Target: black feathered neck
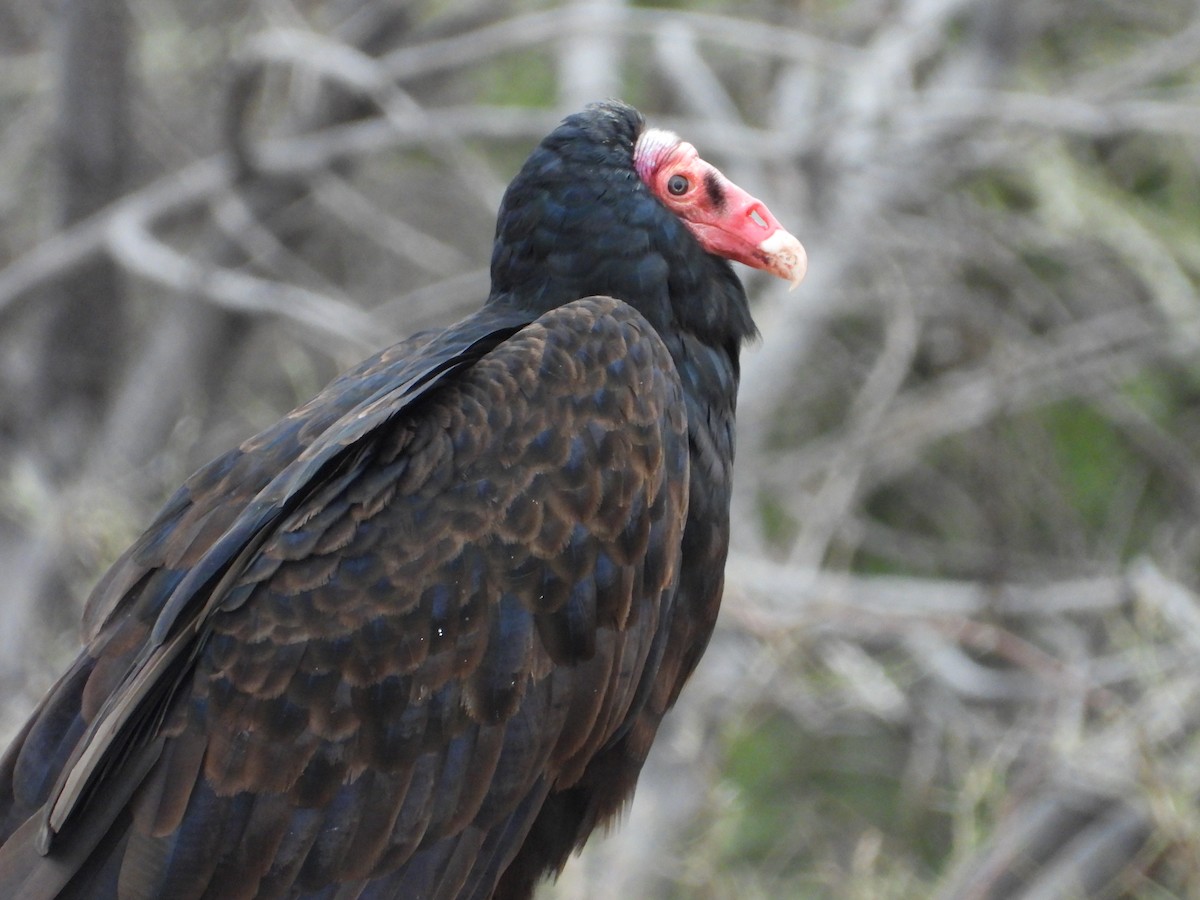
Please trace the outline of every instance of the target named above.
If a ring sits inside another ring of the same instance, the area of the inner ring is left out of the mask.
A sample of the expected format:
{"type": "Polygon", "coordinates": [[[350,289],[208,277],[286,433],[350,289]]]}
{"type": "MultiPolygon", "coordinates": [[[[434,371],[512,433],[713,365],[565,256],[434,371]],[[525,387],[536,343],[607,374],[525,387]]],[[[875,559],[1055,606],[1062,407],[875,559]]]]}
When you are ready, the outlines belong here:
{"type": "Polygon", "coordinates": [[[595,104],[563,121],[530,156],[506,192],[499,212],[491,265],[492,291],[489,303],[512,304],[539,313],[588,295],[610,295],[632,304],[666,338],[675,330],[691,333],[708,345],[728,348],[734,356],[743,339],[755,333],[745,292],[728,261],[706,253],[683,223],[653,196],[634,170],[634,146],[645,124],[639,111],[617,100],[595,104]]]}

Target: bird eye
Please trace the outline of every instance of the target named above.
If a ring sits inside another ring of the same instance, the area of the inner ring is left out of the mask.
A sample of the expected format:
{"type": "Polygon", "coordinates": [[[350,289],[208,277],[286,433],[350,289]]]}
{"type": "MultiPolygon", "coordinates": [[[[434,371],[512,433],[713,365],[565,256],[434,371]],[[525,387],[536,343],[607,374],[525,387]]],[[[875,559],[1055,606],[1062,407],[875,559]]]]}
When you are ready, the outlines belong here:
{"type": "Polygon", "coordinates": [[[680,174],[676,174],[671,176],[667,183],[667,189],[669,193],[675,196],[680,196],[687,192],[690,186],[689,180],[684,176],[680,174]]]}

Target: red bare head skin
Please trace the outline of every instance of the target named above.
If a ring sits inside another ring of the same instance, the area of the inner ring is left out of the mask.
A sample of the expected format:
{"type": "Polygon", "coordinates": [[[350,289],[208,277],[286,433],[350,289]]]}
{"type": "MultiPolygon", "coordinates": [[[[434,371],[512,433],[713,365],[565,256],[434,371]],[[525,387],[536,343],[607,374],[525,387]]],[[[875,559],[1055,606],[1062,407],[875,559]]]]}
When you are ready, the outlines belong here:
{"type": "Polygon", "coordinates": [[[798,240],[785,230],[764,204],[730,181],[715,167],[700,158],[695,148],[672,133],[659,129],[647,129],[638,140],[634,152],[635,167],[642,180],[656,197],[682,220],[707,252],[763,270],[789,281],[793,289],[803,279],[807,268],[806,252],[798,240]]]}

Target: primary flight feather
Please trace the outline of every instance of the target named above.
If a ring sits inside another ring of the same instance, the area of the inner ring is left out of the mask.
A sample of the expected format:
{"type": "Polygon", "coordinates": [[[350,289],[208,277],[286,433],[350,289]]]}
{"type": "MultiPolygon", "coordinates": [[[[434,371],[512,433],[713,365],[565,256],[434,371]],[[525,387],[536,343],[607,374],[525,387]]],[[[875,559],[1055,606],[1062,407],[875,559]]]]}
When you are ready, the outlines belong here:
{"type": "Polygon", "coordinates": [[[196,472],[96,586],[84,614],[84,651],[39,705],[0,763],[0,896],[28,898],[422,898],[525,898],[629,798],[661,720],[704,651],[719,607],[726,553],[739,347],[754,332],[744,292],[727,259],[800,282],[805,251],[768,211],[670,132],[646,128],[636,109],[608,101],[565,119],[536,149],[507,190],[498,217],[488,299],[480,311],[443,331],[418,335],[367,360],[270,428],[196,472]]]}

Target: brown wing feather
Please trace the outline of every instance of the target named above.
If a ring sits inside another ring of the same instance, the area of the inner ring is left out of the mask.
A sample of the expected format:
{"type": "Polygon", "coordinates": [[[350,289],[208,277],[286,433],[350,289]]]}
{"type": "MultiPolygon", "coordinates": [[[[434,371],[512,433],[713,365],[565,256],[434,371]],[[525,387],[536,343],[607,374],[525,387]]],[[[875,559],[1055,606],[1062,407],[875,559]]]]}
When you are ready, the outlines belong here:
{"type": "MultiPolygon", "coordinates": [[[[399,895],[457,896],[470,888],[486,897],[552,788],[565,789],[632,715],[647,692],[647,666],[678,576],[680,538],[686,511],[688,452],[681,389],[667,350],[640,316],[618,301],[593,297],[547,314],[394,421],[388,420],[358,441],[355,465],[306,496],[233,569],[179,658],[188,660],[184,681],[160,730],[163,751],[131,800],[126,839],[99,845],[117,855],[90,868],[115,875],[126,896],[282,896],[340,881],[348,894],[384,882],[399,895]]],[[[238,471],[252,484],[254,468],[235,458],[196,476],[207,488],[164,514],[165,533],[144,540],[130,557],[168,554],[172,568],[196,557],[190,546],[233,522],[212,494],[238,471]]],[[[154,624],[138,612],[137,585],[168,570],[139,576],[128,562],[108,578],[130,595],[92,613],[97,647],[127,659],[154,624]]],[[[70,816],[61,837],[46,863],[70,851],[70,816]]],[[[86,805],[72,814],[85,824],[98,814],[86,805]]],[[[114,730],[103,741],[128,739],[114,730]]],[[[170,640],[153,653],[173,652],[170,640]]]]}

